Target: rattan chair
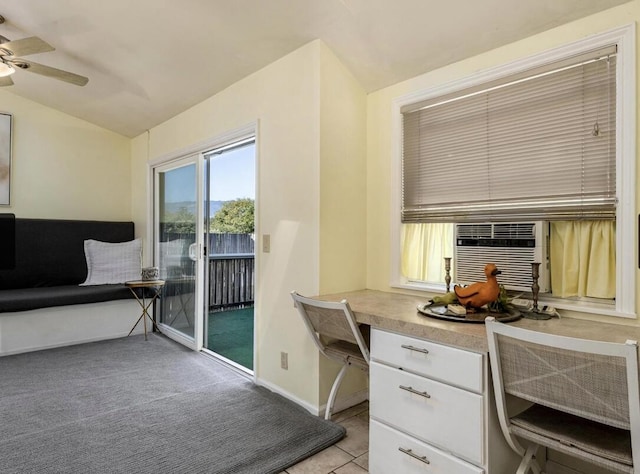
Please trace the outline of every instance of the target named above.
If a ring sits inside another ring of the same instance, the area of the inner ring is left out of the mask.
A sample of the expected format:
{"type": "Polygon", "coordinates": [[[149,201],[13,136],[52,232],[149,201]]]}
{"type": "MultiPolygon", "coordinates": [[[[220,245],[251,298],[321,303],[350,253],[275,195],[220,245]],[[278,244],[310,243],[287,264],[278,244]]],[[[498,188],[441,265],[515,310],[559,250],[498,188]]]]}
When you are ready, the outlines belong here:
{"type": "Polygon", "coordinates": [[[522,458],[517,474],[542,472],[535,458],[536,450],[542,446],[580,459],[618,473],[634,473],[640,468],[640,410],[638,376],[638,342],[614,343],[579,339],[536,332],[497,322],[489,317],[486,322],[491,369],[500,425],[508,443],[522,458]],[[530,407],[518,414],[509,414],[506,407],[507,394],[531,402],[530,407]],[[520,439],[526,442],[526,450],[521,443],[520,439]]]}
{"type": "Polygon", "coordinates": [[[325,419],[331,419],[333,405],[340,385],[348,367],[353,366],[367,372],[369,368],[368,330],[361,330],[346,300],[335,302],[322,301],[302,296],[294,291],[290,294],[315,344],[322,354],[332,360],[339,362],[342,366],[333,383],[327,403],[325,413],[325,419]]]}

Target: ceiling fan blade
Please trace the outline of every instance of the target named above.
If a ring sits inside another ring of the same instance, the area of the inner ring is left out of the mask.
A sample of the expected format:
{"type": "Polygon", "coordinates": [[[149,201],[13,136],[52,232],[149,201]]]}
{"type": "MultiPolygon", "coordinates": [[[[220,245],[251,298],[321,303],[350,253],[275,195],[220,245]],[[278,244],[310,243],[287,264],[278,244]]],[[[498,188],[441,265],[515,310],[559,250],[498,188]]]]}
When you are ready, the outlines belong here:
{"type": "Polygon", "coordinates": [[[0,48],[8,50],[12,52],[14,56],[25,56],[27,55],[45,52],[53,51],[56,49],[38,37],[31,37],[23,39],[1,43],[0,48]]]}
{"type": "Polygon", "coordinates": [[[9,86],[14,84],[14,83],[10,76],[6,76],[4,77],[0,77],[0,87],[9,86]]]}
{"type": "Polygon", "coordinates": [[[89,80],[88,78],[70,72],[47,66],[30,61],[19,59],[21,60],[15,60],[9,61],[15,66],[20,69],[25,70],[42,75],[63,81],[79,86],[83,86],[87,84],[89,80]]]}

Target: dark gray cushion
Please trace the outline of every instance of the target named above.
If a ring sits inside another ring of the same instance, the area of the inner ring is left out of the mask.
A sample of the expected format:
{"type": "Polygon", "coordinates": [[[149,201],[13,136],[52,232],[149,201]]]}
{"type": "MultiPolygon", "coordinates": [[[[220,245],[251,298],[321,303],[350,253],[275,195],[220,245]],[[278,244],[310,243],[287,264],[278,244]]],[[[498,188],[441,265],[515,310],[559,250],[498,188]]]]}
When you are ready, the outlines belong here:
{"type": "Polygon", "coordinates": [[[122,284],[114,285],[83,286],[71,285],[48,287],[0,290],[0,312],[17,312],[49,307],[101,302],[113,300],[132,298],[132,292],[122,284]]]}
{"type": "Polygon", "coordinates": [[[128,222],[85,221],[44,219],[28,219],[16,218],[15,223],[15,269],[0,270],[0,289],[38,288],[65,285],[77,285],[83,282],[87,276],[87,269],[84,251],[84,240],[91,239],[107,242],[124,242],[134,239],[134,223],[128,222]]]}

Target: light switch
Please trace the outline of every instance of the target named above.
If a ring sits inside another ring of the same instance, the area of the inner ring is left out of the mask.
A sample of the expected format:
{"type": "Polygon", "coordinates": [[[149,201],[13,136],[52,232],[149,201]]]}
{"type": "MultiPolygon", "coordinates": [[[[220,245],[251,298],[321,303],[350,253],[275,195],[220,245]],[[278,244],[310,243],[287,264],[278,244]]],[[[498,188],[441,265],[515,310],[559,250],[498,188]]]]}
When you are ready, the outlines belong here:
{"type": "Polygon", "coordinates": [[[270,234],[263,234],[262,241],[263,245],[262,245],[264,254],[265,253],[269,253],[270,251],[270,234]]]}

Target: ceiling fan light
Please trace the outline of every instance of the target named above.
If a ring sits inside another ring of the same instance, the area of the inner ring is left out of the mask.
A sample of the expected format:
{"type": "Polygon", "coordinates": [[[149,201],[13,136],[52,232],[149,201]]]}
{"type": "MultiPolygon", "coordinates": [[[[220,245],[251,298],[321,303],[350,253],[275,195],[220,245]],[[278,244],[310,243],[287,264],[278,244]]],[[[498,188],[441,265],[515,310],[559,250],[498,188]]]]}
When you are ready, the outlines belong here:
{"type": "Polygon", "coordinates": [[[0,62],[0,77],[4,77],[9,76],[15,73],[15,69],[9,64],[2,62],[0,62]]]}

